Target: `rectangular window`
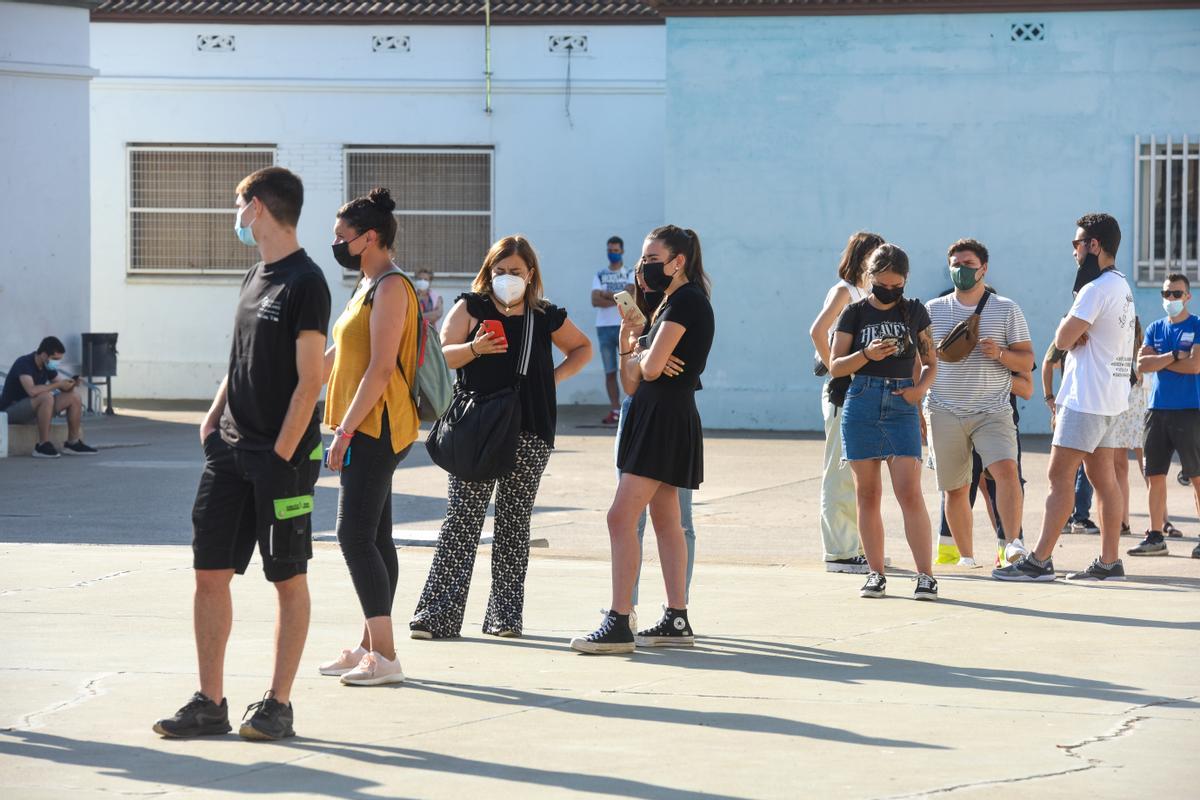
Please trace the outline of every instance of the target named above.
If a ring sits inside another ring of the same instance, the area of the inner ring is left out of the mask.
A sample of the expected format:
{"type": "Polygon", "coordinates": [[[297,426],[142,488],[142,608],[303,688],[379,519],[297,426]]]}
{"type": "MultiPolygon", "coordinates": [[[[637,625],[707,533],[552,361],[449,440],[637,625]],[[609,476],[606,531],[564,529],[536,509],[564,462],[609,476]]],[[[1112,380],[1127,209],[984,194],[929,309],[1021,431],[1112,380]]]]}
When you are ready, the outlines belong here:
{"type": "Polygon", "coordinates": [[[138,145],[127,146],[129,275],[155,274],[190,275],[241,275],[258,260],[257,250],[241,244],[234,235],[234,190],[240,180],[255,170],[275,164],[274,146],[250,145],[138,145]]]}
{"type": "Polygon", "coordinates": [[[1135,173],[1134,248],[1138,284],[1158,285],[1171,273],[1181,272],[1194,282],[1200,279],[1200,254],[1197,249],[1200,238],[1200,209],[1197,189],[1200,176],[1200,142],[1185,137],[1180,141],[1174,141],[1169,137],[1163,143],[1150,136],[1148,141],[1136,138],[1135,173]]]}
{"type": "Polygon", "coordinates": [[[376,186],[388,188],[396,203],[397,233],[394,251],[396,263],[411,274],[419,269],[428,269],[439,275],[475,275],[492,241],[493,153],[490,148],[347,147],[345,151],[346,200],[365,195],[376,186]]]}

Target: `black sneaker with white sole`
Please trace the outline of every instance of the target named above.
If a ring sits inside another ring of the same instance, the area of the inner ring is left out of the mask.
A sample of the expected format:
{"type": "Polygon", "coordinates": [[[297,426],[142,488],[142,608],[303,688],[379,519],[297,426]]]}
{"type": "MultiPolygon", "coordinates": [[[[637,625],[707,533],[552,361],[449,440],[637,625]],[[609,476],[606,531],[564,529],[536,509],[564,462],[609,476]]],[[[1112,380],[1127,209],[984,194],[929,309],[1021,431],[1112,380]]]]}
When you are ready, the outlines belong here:
{"type": "Polygon", "coordinates": [[[1164,556],[1168,555],[1168,549],[1162,533],[1158,531],[1147,531],[1145,539],[1133,548],[1127,550],[1127,554],[1131,556],[1164,556]]]}
{"type": "Polygon", "coordinates": [[[859,555],[841,559],[826,560],[825,565],[826,571],[833,573],[866,574],[870,572],[870,568],[864,555],[859,555]]]}
{"type": "Polygon", "coordinates": [[[690,626],[686,609],[676,609],[665,607],[663,616],[656,625],[646,630],[638,632],[635,637],[635,644],[640,647],[689,647],[694,645],[694,633],[690,626]]]}
{"type": "Polygon", "coordinates": [[[915,579],[916,583],[913,595],[914,599],[925,601],[934,601],[938,599],[938,582],[930,575],[919,572],[915,579]]]}
{"type": "Polygon", "coordinates": [[[1121,559],[1117,560],[1114,564],[1108,565],[1103,564],[1097,557],[1088,568],[1080,572],[1071,573],[1066,576],[1066,580],[1075,582],[1080,581],[1124,580],[1126,576],[1121,559]]]}
{"type": "Polygon", "coordinates": [[[635,637],[629,625],[629,616],[609,610],[596,630],[586,636],[573,638],[570,643],[571,648],[580,652],[592,654],[613,654],[632,653],[635,649],[635,637]]]}
{"type": "Polygon", "coordinates": [[[1004,581],[1025,582],[1050,582],[1056,580],[1056,575],[1051,558],[1042,565],[1037,565],[1028,557],[1023,557],[1016,562],[1005,567],[994,569],[991,576],[995,579],[1004,581]]]}
{"type": "Polygon", "coordinates": [[[80,439],[74,442],[63,442],[62,452],[67,455],[94,455],[98,453],[98,450],[88,445],[80,439]]]}
{"type": "Polygon", "coordinates": [[[197,690],[184,706],[177,711],[174,716],[157,721],[153,726],[153,730],[161,736],[168,738],[186,738],[227,734],[232,730],[228,716],[228,704],[224,698],[219,705],[197,690]]]}
{"type": "Polygon", "coordinates": [[[296,735],[293,728],[294,715],[291,703],[284,705],[273,698],[269,690],[262,700],[248,706],[238,734],[244,739],[270,741],[278,740],[296,735]],[[248,721],[245,716],[251,716],[248,721]]]}
{"type": "Polygon", "coordinates": [[[1192,550],[1191,557],[1196,559],[1200,559],[1200,543],[1192,550]]]}
{"type": "Polygon", "coordinates": [[[48,441],[36,445],[31,455],[35,458],[43,458],[50,459],[59,458],[60,454],[53,444],[48,441]]]}
{"type": "Polygon", "coordinates": [[[886,594],[886,578],[882,573],[874,572],[870,572],[866,581],[860,591],[860,597],[867,598],[883,598],[886,594]]]}
{"type": "Polygon", "coordinates": [[[1184,534],[1169,521],[1164,521],[1163,532],[1167,538],[1181,538],[1184,534]]]}

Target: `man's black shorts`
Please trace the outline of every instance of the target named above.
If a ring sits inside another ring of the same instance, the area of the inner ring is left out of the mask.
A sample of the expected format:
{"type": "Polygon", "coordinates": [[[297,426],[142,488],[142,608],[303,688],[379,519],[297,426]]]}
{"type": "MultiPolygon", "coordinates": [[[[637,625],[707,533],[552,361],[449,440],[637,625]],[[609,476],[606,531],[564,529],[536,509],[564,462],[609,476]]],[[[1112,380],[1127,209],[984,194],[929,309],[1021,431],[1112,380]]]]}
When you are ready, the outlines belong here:
{"type": "Polygon", "coordinates": [[[307,562],[312,556],[311,516],[313,491],[321,465],[319,437],[314,451],[301,449],[291,462],[285,462],[272,451],[247,450],[231,447],[215,431],[203,443],[205,463],[192,513],[194,532],[194,569],[233,569],[242,575],[249,564],[256,541],[262,557],[266,578],[274,583],[307,572],[307,562]]]}
{"type": "Polygon", "coordinates": [[[1179,453],[1183,474],[1191,477],[1200,475],[1200,409],[1170,410],[1151,409],[1147,412],[1144,439],[1145,468],[1147,476],[1168,474],[1173,453],[1179,453]]]}

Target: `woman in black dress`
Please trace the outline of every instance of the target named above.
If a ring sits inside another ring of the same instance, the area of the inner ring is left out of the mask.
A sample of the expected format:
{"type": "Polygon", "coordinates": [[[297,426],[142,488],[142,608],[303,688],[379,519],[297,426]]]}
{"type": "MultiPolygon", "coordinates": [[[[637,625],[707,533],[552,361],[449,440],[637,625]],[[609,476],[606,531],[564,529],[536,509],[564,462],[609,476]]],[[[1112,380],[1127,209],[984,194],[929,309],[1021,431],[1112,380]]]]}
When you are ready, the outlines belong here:
{"type": "Polygon", "coordinates": [[[618,445],[617,466],[621,474],[616,495],[608,513],[613,579],[612,603],[599,628],[588,636],[572,639],[571,648],[588,653],[627,653],[640,646],[691,646],[694,640],[686,612],[687,552],[680,517],[677,488],[698,489],[703,479],[703,441],[701,421],[693,399],[711,348],[715,326],[709,295],[709,281],[703,270],[700,241],[693,231],[665,225],[649,233],[642,250],[641,270],[648,289],[665,295],[651,316],[651,331],[640,341],[642,325],[624,313],[620,341],[621,379],[632,399],[618,445]],[[638,517],[648,504],[654,526],[668,599],[665,615],[654,627],[634,635],[629,626],[632,592],[641,561],[636,532],[638,517]]]}

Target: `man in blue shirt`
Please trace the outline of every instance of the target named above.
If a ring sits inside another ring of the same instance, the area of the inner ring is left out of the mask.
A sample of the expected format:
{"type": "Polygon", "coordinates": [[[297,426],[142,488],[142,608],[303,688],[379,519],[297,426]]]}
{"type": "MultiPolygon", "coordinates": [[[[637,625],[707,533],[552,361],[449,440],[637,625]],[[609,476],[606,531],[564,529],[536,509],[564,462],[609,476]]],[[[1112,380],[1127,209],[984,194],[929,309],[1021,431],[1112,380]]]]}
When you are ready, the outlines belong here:
{"type": "Polygon", "coordinates": [[[49,441],[52,418],[66,410],[68,422],[68,436],[62,451],[70,455],[90,455],[98,452],[81,440],[82,396],[74,390],[79,380],[59,377],[58,369],[66,349],[59,338],[50,336],[43,339],[35,352],[19,357],[8,371],[0,398],[0,412],[6,413],[10,424],[36,423],[39,438],[32,454],[34,458],[59,458],[59,450],[49,441]]]}
{"type": "MultiPolygon", "coordinates": [[[[1200,318],[1189,313],[1187,305],[1191,298],[1189,278],[1177,273],[1167,276],[1161,293],[1167,317],[1157,320],[1146,329],[1138,363],[1140,370],[1155,376],[1147,417],[1144,442],[1145,470],[1149,485],[1149,503],[1151,526],[1144,541],[1127,552],[1131,555],[1168,555],[1163,532],[1166,514],[1166,480],[1173,454],[1178,452],[1184,474],[1189,476],[1196,496],[1197,508],[1200,512],[1200,359],[1194,346],[1200,335],[1200,318]]],[[[1200,558],[1200,544],[1192,552],[1192,558],[1200,558]]]]}

